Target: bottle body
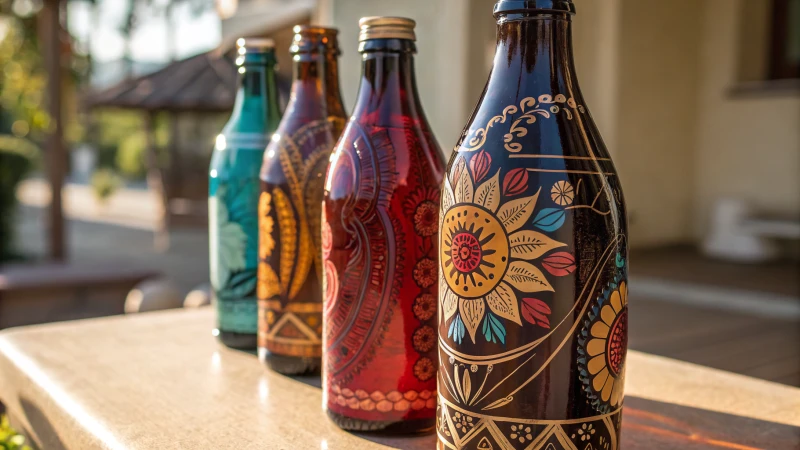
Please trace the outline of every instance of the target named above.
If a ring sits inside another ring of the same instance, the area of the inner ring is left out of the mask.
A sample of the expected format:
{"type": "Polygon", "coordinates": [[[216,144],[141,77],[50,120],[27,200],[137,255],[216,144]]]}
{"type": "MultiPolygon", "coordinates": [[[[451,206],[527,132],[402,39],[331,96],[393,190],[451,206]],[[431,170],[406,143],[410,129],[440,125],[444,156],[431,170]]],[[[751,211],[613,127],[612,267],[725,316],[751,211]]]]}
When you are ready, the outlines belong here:
{"type": "Polygon", "coordinates": [[[258,336],[259,358],[274,370],[286,374],[299,374],[317,371],[320,367],[322,323],[321,207],[324,181],[332,150],[344,127],[346,119],[338,84],[336,30],[317,27],[296,27],[295,43],[292,49],[295,65],[292,97],[274,139],[267,146],[262,166],[258,218],[260,227],[258,282],[259,313],[258,336]]]}
{"type": "Polygon", "coordinates": [[[275,59],[271,49],[252,49],[240,66],[241,82],[232,116],[217,139],[209,169],[209,206],[210,278],[213,298],[217,309],[217,326],[214,332],[222,342],[234,348],[255,349],[257,327],[256,280],[258,234],[257,207],[259,192],[259,169],[265,147],[280,118],[274,72],[275,59]]]}
{"type": "Polygon", "coordinates": [[[572,67],[569,13],[526,11],[503,13],[499,2],[497,55],[487,87],[448,164],[442,195],[440,240],[439,403],[437,430],[440,448],[524,448],[533,442],[562,448],[568,441],[576,447],[619,449],[627,335],[627,229],[624,201],[616,172],[596,127],[585,106],[572,67]],[[469,433],[480,424],[500,431],[469,433]]]}
{"type": "Polygon", "coordinates": [[[322,226],[325,302],[324,313],[323,402],[329,416],[341,427],[354,430],[420,431],[433,428],[436,402],[436,253],[439,188],[443,171],[441,154],[421,109],[413,79],[413,42],[409,40],[388,39],[362,49],[364,63],[362,81],[354,113],[334,151],[326,181],[322,226]]]}

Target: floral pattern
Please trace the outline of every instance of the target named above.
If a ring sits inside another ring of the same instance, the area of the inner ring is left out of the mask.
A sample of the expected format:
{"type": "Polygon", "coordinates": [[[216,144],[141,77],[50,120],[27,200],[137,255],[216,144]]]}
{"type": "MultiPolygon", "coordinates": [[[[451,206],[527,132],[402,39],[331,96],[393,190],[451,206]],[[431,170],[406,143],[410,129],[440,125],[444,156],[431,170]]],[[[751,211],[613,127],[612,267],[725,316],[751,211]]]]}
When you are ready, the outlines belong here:
{"type": "Polygon", "coordinates": [[[567,180],[562,180],[555,183],[551,189],[551,198],[556,205],[565,206],[572,204],[574,197],[575,193],[573,187],[567,180]]]}
{"type": "Polygon", "coordinates": [[[225,288],[232,273],[246,268],[246,252],[247,235],[240,224],[230,220],[228,209],[226,205],[222,200],[225,196],[224,187],[219,187],[217,196],[209,196],[209,210],[210,216],[217,217],[216,221],[210,221],[210,243],[211,253],[219,256],[211,259],[210,272],[210,279],[214,290],[221,290],[225,288]]]}
{"type": "Polygon", "coordinates": [[[422,237],[429,237],[435,235],[438,231],[438,225],[437,221],[439,212],[439,208],[438,204],[439,198],[439,190],[435,189],[420,187],[411,194],[404,202],[404,208],[407,215],[413,217],[413,221],[415,232],[422,237]]]}
{"type": "Polygon", "coordinates": [[[511,426],[511,432],[509,436],[512,440],[516,440],[522,444],[533,439],[531,427],[523,424],[517,424],[511,426]]]}
{"type": "Polygon", "coordinates": [[[430,351],[436,343],[436,331],[431,327],[426,325],[417,329],[414,333],[412,338],[414,347],[417,352],[424,353],[430,351]]]}
{"type": "Polygon", "coordinates": [[[436,300],[433,294],[425,293],[416,298],[413,307],[414,315],[421,321],[425,321],[433,317],[436,311],[436,300]]]}
{"type": "Polygon", "coordinates": [[[426,357],[422,357],[414,364],[414,373],[415,377],[422,381],[426,381],[432,378],[435,374],[437,369],[433,362],[430,358],[426,357]]]}
{"type": "MultiPolygon", "coordinates": [[[[541,269],[533,264],[552,250],[567,245],[540,232],[521,228],[532,218],[541,189],[531,196],[520,196],[527,191],[528,174],[524,169],[515,169],[508,172],[501,181],[499,170],[475,188],[476,181],[486,176],[483,172],[490,171],[491,158],[479,151],[473,158],[480,160],[459,171],[453,185],[446,178],[442,198],[442,224],[440,236],[440,304],[443,320],[451,322],[449,336],[459,343],[467,331],[473,343],[479,328],[486,341],[505,343],[505,325],[501,319],[523,326],[519,293],[555,291],[541,269]]],[[[556,276],[570,272],[564,271],[556,276]]]]}
{"type": "Polygon", "coordinates": [[[599,412],[605,413],[621,405],[624,394],[624,368],[627,349],[627,325],[628,319],[627,296],[627,282],[623,280],[618,283],[612,283],[609,289],[604,292],[585,324],[579,350],[580,357],[578,361],[581,369],[584,388],[593,400],[593,404],[599,412]]]}
{"type": "Polygon", "coordinates": [[[418,286],[422,288],[427,288],[433,285],[436,281],[436,264],[434,260],[430,258],[422,258],[417,263],[413,271],[413,277],[418,286]]]}

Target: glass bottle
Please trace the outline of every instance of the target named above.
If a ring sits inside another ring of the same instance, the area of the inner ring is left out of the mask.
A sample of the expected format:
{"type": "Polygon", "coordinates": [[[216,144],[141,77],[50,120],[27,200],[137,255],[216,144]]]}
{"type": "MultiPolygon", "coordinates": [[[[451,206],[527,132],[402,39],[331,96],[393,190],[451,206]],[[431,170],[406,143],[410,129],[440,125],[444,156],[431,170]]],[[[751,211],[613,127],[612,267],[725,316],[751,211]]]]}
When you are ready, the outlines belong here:
{"type": "Polygon", "coordinates": [[[259,168],[266,146],[281,117],[275,74],[275,57],[272,40],[263,39],[239,39],[237,60],[240,82],[232,115],[217,138],[210,165],[209,195],[210,280],[217,311],[217,324],[214,333],[225,345],[240,349],[255,349],[257,328],[256,278],[258,234],[257,209],[259,193],[259,168]]]}
{"type": "Polygon", "coordinates": [[[379,430],[410,432],[432,429],[435,423],[436,391],[436,322],[438,201],[444,165],[440,150],[430,130],[417,93],[413,63],[415,21],[403,18],[376,17],[360,19],[359,51],[362,55],[362,75],[354,112],[332,156],[325,187],[322,226],[325,301],[323,343],[323,403],[330,418],[341,428],[353,430],[379,430]]]}
{"type": "Polygon", "coordinates": [[[260,235],[258,296],[259,300],[259,357],[272,369],[285,374],[298,374],[316,371],[320,367],[322,323],[321,207],[324,181],[332,150],[344,127],[346,118],[339,87],[337,60],[339,53],[336,29],[313,26],[296,26],[293,44],[290,49],[294,63],[294,77],[290,101],[277,132],[267,147],[261,171],[261,192],[258,207],[260,235]]]}
{"type": "Polygon", "coordinates": [[[627,228],[625,208],[618,176],[577,84],[571,46],[573,3],[567,0],[501,0],[493,8],[497,24],[497,49],[490,78],[448,164],[441,200],[439,324],[439,409],[437,415],[438,448],[528,448],[586,448],[619,449],[627,340],[627,228]]]}

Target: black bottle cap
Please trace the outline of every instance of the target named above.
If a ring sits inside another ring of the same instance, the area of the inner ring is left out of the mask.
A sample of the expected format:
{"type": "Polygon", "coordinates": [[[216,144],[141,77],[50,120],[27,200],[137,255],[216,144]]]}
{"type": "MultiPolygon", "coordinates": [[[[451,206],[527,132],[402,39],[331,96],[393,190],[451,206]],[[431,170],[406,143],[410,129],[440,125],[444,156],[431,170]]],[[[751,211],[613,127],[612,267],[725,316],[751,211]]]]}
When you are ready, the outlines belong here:
{"type": "Polygon", "coordinates": [[[502,14],[506,14],[514,12],[565,12],[571,14],[576,14],[575,6],[572,0],[499,0],[494,7],[494,15],[502,14]]]}

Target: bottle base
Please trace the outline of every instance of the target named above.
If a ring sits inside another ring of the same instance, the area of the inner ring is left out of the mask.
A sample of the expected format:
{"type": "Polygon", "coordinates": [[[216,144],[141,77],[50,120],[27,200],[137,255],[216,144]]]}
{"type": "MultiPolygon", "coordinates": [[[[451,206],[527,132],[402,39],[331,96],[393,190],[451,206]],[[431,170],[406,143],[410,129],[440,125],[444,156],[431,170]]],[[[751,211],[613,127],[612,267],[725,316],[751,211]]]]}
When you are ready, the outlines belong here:
{"type": "Polygon", "coordinates": [[[435,418],[392,421],[369,421],[347,417],[327,409],[326,412],[328,416],[335,424],[341,428],[349,431],[372,432],[379,432],[389,434],[403,434],[424,433],[432,431],[435,427],[435,418]]]}
{"type": "Polygon", "coordinates": [[[320,372],[321,362],[321,358],[309,357],[299,357],[280,355],[273,353],[263,351],[263,349],[259,349],[259,356],[268,368],[276,372],[286,375],[305,375],[316,374],[320,372]]]}
{"type": "Polygon", "coordinates": [[[227,346],[227,347],[239,350],[254,350],[257,346],[257,335],[255,334],[231,332],[223,331],[215,328],[215,334],[220,342],[227,346]]]}

